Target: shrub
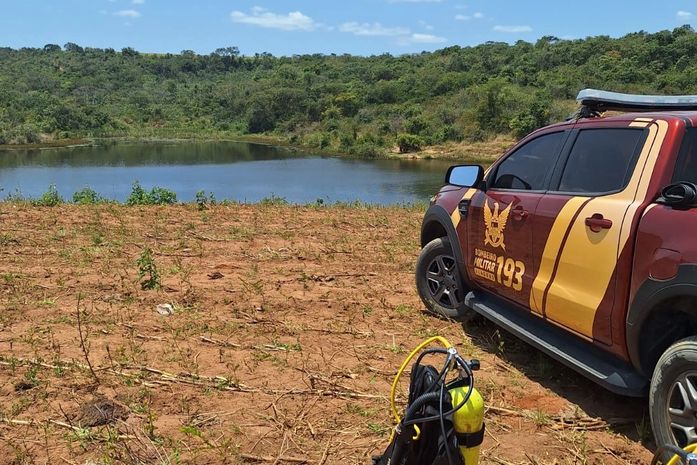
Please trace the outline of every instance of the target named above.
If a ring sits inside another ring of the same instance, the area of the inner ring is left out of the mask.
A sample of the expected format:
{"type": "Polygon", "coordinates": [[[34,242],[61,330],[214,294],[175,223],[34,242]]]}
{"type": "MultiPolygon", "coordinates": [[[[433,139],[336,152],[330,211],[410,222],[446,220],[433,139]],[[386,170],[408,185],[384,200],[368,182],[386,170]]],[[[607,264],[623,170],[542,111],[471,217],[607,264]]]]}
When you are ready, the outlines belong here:
{"type": "Polygon", "coordinates": [[[55,185],[51,184],[48,189],[41,197],[37,199],[32,202],[34,205],[51,207],[56,206],[64,202],[63,198],[59,194],[55,185]]]}
{"type": "Polygon", "coordinates": [[[531,115],[522,113],[513,117],[510,122],[509,126],[517,139],[521,139],[538,127],[534,117],[531,115]]]}
{"type": "Polygon", "coordinates": [[[155,186],[148,192],[142,187],[138,181],[134,181],[132,188],[132,190],[126,201],[127,205],[168,205],[176,203],[177,201],[176,193],[168,189],[155,186]]]}
{"type": "Polygon", "coordinates": [[[37,144],[41,142],[41,139],[37,129],[33,126],[30,125],[23,128],[22,135],[24,139],[27,144],[37,144]]]}
{"type": "Polygon", "coordinates": [[[260,204],[263,205],[275,205],[273,206],[287,205],[288,203],[287,199],[285,197],[279,196],[276,195],[272,193],[270,197],[265,197],[261,199],[260,204]]]}
{"type": "Polygon", "coordinates": [[[164,188],[155,186],[150,192],[149,195],[150,200],[150,204],[161,205],[169,205],[177,203],[177,197],[175,192],[171,190],[164,188]]]}
{"type": "Polygon", "coordinates": [[[381,157],[383,153],[383,149],[379,146],[374,143],[368,142],[362,142],[351,148],[351,153],[361,158],[373,159],[381,157]]]}
{"type": "Polygon", "coordinates": [[[201,190],[195,193],[195,201],[199,210],[203,210],[207,209],[210,205],[214,205],[216,202],[213,192],[207,195],[206,194],[205,190],[201,190]]]}
{"type": "Polygon", "coordinates": [[[92,205],[97,204],[105,200],[95,191],[89,187],[86,187],[81,190],[74,193],[73,196],[73,203],[81,205],[92,205]]]}
{"type": "Polygon", "coordinates": [[[312,147],[316,147],[321,149],[329,147],[331,140],[330,135],[326,133],[323,132],[319,133],[315,133],[311,134],[307,137],[306,144],[312,147]]]}
{"type": "Polygon", "coordinates": [[[144,205],[148,204],[148,195],[146,191],[142,187],[138,181],[135,181],[132,186],[132,189],[130,194],[126,201],[127,205],[144,205]]]}
{"type": "Polygon", "coordinates": [[[423,139],[417,135],[402,133],[397,136],[397,144],[399,148],[399,153],[407,153],[417,151],[419,151],[424,144],[425,143],[423,139]]]}
{"type": "Polygon", "coordinates": [[[445,125],[439,129],[436,133],[433,138],[435,143],[443,143],[449,141],[461,141],[463,137],[463,133],[452,125],[445,125]]]}

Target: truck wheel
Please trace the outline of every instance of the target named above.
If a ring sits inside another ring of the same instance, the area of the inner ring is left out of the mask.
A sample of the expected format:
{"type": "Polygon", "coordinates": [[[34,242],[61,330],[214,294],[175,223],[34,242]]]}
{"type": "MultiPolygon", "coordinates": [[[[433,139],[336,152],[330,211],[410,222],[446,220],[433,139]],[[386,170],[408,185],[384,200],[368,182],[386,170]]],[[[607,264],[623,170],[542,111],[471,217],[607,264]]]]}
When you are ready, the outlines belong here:
{"type": "Polygon", "coordinates": [[[655,368],[651,381],[649,396],[650,415],[655,441],[658,446],[671,443],[684,447],[689,444],[697,441],[697,337],[689,337],[675,343],[666,350],[660,358],[655,368]]]}
{"type": "Polygon", "coordinates": [[[416,264],[416,286],[420,297],[429,312],[452,319],[465,321],[474,316],[474,312],[464,305],[464,298],[469,289],[463,289],[463,284],[460,278],[452,247],[448,239],[444,237],[435,239],[427,244],[422,250],[416,264]]]}

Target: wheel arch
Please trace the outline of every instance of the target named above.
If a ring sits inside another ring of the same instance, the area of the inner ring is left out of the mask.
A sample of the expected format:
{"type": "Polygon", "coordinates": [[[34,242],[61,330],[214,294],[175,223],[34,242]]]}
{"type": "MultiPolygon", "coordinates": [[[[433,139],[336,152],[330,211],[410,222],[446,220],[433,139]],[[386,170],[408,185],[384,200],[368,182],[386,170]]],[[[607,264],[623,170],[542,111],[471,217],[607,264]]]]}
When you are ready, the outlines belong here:
{"type": "Polygon", "coordinates": [[[680,265],[677,276],[669,281],[657,281],[650,278],[641,286],[634,298],[627,315],[626,331],[629,356],[634,367],[646,376],[651,377],[656,364],[663,352],[674,343],[686,337],[697,335],[697,265],[680,265]]]}
{"type": "Polygon", "coordinates": [[[422,248],[431,241],[438,238],[446,237],[450,243],[458,269],[459,274],[464,285],[469,285],[469,281],[467,277],[464,256],[456,230],[449,213],[441,206],[436,204],[429,207],[422,222],[420,242],[422,248]]]}

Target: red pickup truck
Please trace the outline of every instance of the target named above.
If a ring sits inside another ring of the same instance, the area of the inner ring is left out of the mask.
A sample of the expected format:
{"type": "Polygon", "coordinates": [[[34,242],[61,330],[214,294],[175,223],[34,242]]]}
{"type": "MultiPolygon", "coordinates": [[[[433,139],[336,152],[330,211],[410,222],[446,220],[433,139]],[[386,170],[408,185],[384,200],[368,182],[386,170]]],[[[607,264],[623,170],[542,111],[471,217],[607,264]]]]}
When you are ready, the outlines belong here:
{"type": "Polygon", "coordinates": [[[445,185],[433,198],[422,223],[421,242],[423,248],[416,265],[416,281],[420,296],[429,310],[451,318],[466,318],[476,312],[614,392],[632,396],[649,396],[652,425],[657,444],[672,442],[682,446],[697,440],[697,97],[635,96],[587,89],[579,94],[580,110],[573,119],[532,132],[485,171],[478,165],[460,165],[449,168],[445,185]],[[623,112],[606,118],[601,115],[607,110],[623,112]]]}

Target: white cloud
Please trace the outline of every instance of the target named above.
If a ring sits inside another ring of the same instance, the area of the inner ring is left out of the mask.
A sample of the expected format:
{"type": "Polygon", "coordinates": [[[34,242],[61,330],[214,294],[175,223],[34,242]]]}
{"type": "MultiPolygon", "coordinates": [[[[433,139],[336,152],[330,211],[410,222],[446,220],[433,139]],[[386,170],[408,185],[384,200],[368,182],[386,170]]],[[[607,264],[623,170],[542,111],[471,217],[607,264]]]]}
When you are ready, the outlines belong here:
{"type": "MultiPolygon", "coordinates": [[[[387,27],[378,22],[370,23],[346,22],[339,26],[339,31],[353,34],[359,36],[374,36],[393,37],[397,44],[405,46],[415,44],[434,44],[447,42],[449,39],[433,34],[412,32],[409,28],[401,27],[387,27]]],[[[433,27],[422,21],[418,22],[429,31],[433,27]]]]}
{"type": "Polygon", "coordinates": [[[530,32],[533,30],[530,26],[524,25],[497,25],[493,27],[493,31],[497,32],[510,33],[521,33],[530,32]]]}
{"type": "Polygon", "coordinates": [[[127,9],[125,10],[120,10],[114,13],[115,17],[116,16],[128,18],[137,18],[141,16],[141,13],[135,10],[131,9],[127,9]]]}
{"type": "Polygon", "coordinates": [[[405,44],[430,44],[443,43],[448,41],[448,38],[438,36],[431,34],[417,33],[413,33],[400,39],[400,43],[405,44]]]}
{"type": "Polygon", "coordinates": [[[688,20],[692,19],[693,15],[691,12],[681,10],[676,13],[677,18],[681,20],[688,20]]]}
{"type": "Polygon", "coordinates": [[[135,5],[141,5],[145,3],[145,0],[132,0],[132,2],[131,3],[135,5]]]}
{"type": "Polygon", "coordinates": [[[244,13],[240,11],[234,11],[229,14],[233,22],[240,23],[249,24],[261,27],[277,29],[288,31],[302,30],[303,31],[311,31],[317,28],[318,24],[310,17],[305,15],[299,11],[290,12],[286,14],[279,14],[268,11],[267,9],[255,6],[251,9],[250,14],[244,13]]]}
{"type": "Polygon", "coordinates": [[[474,14],[470,15],[459,14],[455,15],[455,19],[461,21],[468,21],[472,19],[480,19],[484,18],[484,14],[480,12],[475,12],[474,14]]]}
{"type": "Polygon", "coordinates": [[[380,22],[370,23],[347,22],[342,24],[339,28],[340,32],[345,32],[360,36],[399,36],[406,35],[410,33],[409,29],[398,27],[384,27],[380,22]]]}

